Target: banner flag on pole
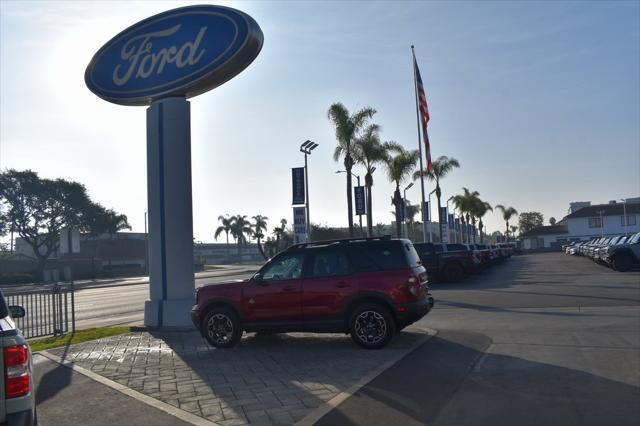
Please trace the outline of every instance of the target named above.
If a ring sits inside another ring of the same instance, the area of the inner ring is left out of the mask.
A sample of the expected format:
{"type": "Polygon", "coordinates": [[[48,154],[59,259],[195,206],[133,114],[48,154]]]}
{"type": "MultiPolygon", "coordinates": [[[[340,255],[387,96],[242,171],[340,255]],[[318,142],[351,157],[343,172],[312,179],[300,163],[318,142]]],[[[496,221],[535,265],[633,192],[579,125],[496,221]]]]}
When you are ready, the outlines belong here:
{"type": "Polygon", "coordinates": [[[418,101],[422,125],[423,131],[425,150],[425,154],[427,162],[427,171],[432,171],[433,168],[431,159],[430,146],[427,129],[427,124],[430,118],[426,96],[414,52],[414,63],[418,96],[418,101]]]}

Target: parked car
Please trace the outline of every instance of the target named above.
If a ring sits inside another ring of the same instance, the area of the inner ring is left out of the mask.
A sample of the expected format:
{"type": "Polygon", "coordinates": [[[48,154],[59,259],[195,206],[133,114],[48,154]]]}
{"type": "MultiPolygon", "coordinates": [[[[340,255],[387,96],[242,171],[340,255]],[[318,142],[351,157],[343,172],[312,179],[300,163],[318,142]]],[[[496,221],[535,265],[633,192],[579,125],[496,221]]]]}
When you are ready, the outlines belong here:
{"type": "Polygon", "coordinates": [[[0,348],[0,361],[3,366],[4,373],[0,375],[0,424],[10,426],[30,426],[37,425],[37,420],[33,379],[32,355],[26,340],[14,323],[13,318],[20,318],[25,316],[25,310],[20,306],[7,306],[4,296],[0,290],[0,348]]]}
{"type": "Polygon", "coordinates": [[[617,271],[624,272],[628,271],[635,265],[640,265],[640,232],[639,232],[629,237],[624,243],[614,245],[607,248],[603,255],[603,261],[617,271]]]}
{"type": "Polygon", "coordinates": [[[381,348],[391,340],[395,333],[426,315],[433,308],[434,301],[429,292],[427,273],[410,241],[403,239],[377,238],[361,238],[297,244],[280,253],[266,263],[252,278],[243,281],[204,286],[197,290],[196,303],[191,312],[193,322],[210,344],[219,348],[227,348],[236,345],[244,332],[272,333],[285,332],[337,332],[350,334],[354,342],[367,349],[381,348]]]}
{"type": "Polygon", "coordinates": [[[474,271],[479,265],[479,258],[475,258],[472,250],[462,244],[426,243],[418,243],[414,246],[431,280],[443,280],[449,282],[454,282],[461,281],[468,274],[474,271]]]}

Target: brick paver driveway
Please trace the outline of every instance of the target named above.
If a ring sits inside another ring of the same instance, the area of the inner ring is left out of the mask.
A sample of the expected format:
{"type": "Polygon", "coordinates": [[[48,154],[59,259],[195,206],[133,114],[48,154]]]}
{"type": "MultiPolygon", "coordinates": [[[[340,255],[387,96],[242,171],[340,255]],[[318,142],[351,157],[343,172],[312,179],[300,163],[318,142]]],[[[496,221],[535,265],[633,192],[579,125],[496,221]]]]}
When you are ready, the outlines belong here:
{"type": "Polygon", "coordinates": [[[210,347],[197,332],[136,332],[89,342],[51,351],[55,355],[137,391],[224,426],[248,424],[282,425],[295,423],[323,403],[338,395],[384,364],[402,355],[415,346],[428,332],[414,328],[410,328],[397,336],[388,347],[381,350],[365,350],[356,346],[348,336],[294,333],[261,337],[245,336],[239,345],[232,349],[221,350],[210,347]]]}

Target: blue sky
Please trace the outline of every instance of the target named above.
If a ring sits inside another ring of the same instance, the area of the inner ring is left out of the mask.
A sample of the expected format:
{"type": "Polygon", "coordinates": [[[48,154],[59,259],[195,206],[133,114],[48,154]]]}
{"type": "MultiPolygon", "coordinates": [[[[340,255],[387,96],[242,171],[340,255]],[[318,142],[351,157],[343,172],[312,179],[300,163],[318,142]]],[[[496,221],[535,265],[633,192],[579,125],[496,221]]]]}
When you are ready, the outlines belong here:
{"type": "MultiPolygon", "coordinates": [[[[342,167],[331,159],[336,137],[325,113],[332,102],[341,101],[351,110],[370,105],[378,110],[374,120],[383,127],[382,138],[417,149],[414,91],[410,47],[414,43],[432,115],[429,128],[433,156],[447,155],[457,158],[462,166],[443,181],[443,199],[460,192],[462,185],[479,192],[488,203],[510,205],[521,211],[541,211],[545,217],[563,217],[571,201],[601,202],[640,195],[640,1],[578,2],[222,2],[250,14],[260,25],[266,38],[262,53],[243,73],[221,87],[192,99],[192,141],[194,233],[197,240],[212,241],[218,214],[269,215],[271,229],[283,216],[292,222],[290,168],[304,165],[297,146],[308,138],[320,144],[310,158],[311,217],[314,222],[338,226],[347,225],[343,175],[333,173],[342,167]]],[[[119,31],[147,16],[191,2],[22,2],[2,0],[0,8],[0,168],[30,168],[47,177],[66,177],[85,183],[93,199],[128,215],[134,230],[142,231],[146,200],[145,108],[112,105],[94,96],[84,85],[83,72],[94,52],[119,31]]],[[[374,221],[389,223],[393,188],[379,166],[374,177],[374,221]]],[[[490,230],[505,227],[497,212],[485,218],[490,230]]],[[[419,199],[419,184],[406,194],[415,204],[419,199]]]]}

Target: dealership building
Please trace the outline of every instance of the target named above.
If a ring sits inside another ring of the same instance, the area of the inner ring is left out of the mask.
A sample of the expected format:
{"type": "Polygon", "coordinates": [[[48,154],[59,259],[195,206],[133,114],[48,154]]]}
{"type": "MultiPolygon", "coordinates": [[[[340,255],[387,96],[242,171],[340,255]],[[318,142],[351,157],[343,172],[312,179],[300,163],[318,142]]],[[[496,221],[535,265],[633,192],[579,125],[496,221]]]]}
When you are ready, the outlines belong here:
{"type": "Polygon", "coordinates": [[[593,205],[589,202],[571,202],[568,214],[553,226],[544,226],[533,229],[521,235],[523,249],[527,250],[534,249],[550,249],[557,248],[568,242],[588,240],[595,237],[622,235],[626,234],[630,235],[640,231],[640,197],[627,199],[626,202],[612,201],[606,204],[599,204],[593,205]]]}

